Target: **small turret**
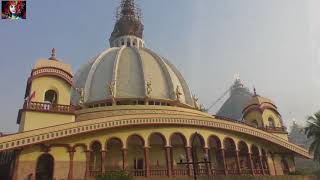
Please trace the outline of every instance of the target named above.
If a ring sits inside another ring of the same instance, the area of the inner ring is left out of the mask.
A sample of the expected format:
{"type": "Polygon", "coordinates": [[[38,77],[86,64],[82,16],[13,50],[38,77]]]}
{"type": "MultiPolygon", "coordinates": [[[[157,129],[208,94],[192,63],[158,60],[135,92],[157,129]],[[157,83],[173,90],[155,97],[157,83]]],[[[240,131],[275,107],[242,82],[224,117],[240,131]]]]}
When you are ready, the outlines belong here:
{"type": "Polygon", "coordinates": [[[17,123],[20,124],[20,131],[24,131],[46,127],[63,123],[66,123],[74,121],[73,108],[70,104],[71,93],[72,83],[73,85],[72,78],[73,78],[71,69],[70,65],[64,63],[56,58],[56,50],[53,48],[51,52],[51,56],[47,59],[41,59],[37,61],[32,70],[30,77],[28,78],[26,91],[25,96],[25,101],[23,107],[19,112],[17,123]],[[61,117],[57,122],[55,115],[59,113],[61,117]]]}
{"type": "Polygon", "coordinates": [[[288,138],[288,134],[286,130],[286,128],[283,124],[281,115],[278,111],[277,106],[269,99],[261,96],[257,94],[255,87],[254,89],[254,93],[251,99],[247,104],[243,110],[243,118],[246,123],[250,124],[254,127],[268,131],[280,136],[281,137],[287,140],[288,138]]]}

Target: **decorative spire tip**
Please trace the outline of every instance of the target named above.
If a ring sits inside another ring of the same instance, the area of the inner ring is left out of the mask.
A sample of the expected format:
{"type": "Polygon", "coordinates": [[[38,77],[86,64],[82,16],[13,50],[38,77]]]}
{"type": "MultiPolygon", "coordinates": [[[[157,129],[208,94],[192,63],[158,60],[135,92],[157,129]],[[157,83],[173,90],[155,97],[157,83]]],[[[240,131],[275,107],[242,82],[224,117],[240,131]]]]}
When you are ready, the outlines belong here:
{"type": "Polygon", "coordinates": [[[55,48],[52,48],[51,53],[51,57],[48,59],[53,60],[57,60],[56,57],[56,52],[55,48]]]}
{"type": "Polygon", "coordinates": [[[254,92],[254,96],[257,96],[256,89],[255,87],[253,88],[254,92]]]}

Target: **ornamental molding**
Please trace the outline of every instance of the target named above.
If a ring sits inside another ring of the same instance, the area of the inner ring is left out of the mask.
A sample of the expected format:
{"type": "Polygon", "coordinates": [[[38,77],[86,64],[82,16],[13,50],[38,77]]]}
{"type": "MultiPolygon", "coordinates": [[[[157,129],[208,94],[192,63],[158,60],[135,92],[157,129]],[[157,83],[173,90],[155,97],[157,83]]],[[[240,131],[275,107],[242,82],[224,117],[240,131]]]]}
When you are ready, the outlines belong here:
{"type": "Polygon", "coordinates": [[[52,75],[53,76],[57,76],[61,78],[71,85],[72,85],[72,78],[73,76],[69,73],[63,70],[53,67],[44,67],[40,68],[32,70],[31,77],[30,81],[36,78],[44,76],[48,76],[52,75]]]}
{"type": "Polygon", "coordinates": [[[107,129],[128,127],[129,126],[143,126],[145,127],[149,125],[174,125],[194,127],[205,127],[211,129],[220,129],[250,135],[275,144],[295,153],[307,158],[311,158],[307,150],[291,143],[275,135],[243,124],[210,117],[205,117],[193,116],[188,114],[182,115],[158,114],[146,114],[137,116],[127,115],[111,117],[106,117],[85,121],[81,121],[34,130],[10,135],[2,137],[0,137],[0,152],[6,150],[19,148],[35,144],[39,144],[54,140],[77,135],[84,134],[107,129]]]}

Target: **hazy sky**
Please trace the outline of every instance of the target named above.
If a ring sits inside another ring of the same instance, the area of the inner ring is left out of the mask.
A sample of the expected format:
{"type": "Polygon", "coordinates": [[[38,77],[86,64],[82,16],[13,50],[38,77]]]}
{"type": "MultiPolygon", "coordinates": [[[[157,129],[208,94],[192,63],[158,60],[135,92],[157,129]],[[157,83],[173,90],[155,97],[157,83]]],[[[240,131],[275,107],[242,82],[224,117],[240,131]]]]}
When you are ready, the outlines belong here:
{"type": "MultiPolygon", "coordinates": [[[[192,91],[200,97],[200,102],[207,106],[221,95],[233,82],[234,74],[239,73],[246,86],[251,89],[255,86],[259,94],[273,100],[278,107],[287,125],[291,125],[293,117],[298,122],[304,122],[306,116],[320,110],[320,15],[317,11],[320,6],[319,0],[187,0],[137,0],[143,12],[145,26],[144,39],[148,47],[171,60],[183,74],[192,91]]],[[[115,22],[114,18],[115,10],[119,3],[118,0],[33,0],[27,2],[27,21],[12,21],[0,20],[0,99],[1,103],[0,114],[0,132],[15,132],[17,128],[16,121],[18,109],[22,107],[27,78],[30,74],[32,65],[41,57],[49,57],[51,48],[56,47],[58,58],[72,65],[73,71],[109,46],[108,39],[115,22]]],[[[215,114],[221,103],[210,112],[215,114]]]]}

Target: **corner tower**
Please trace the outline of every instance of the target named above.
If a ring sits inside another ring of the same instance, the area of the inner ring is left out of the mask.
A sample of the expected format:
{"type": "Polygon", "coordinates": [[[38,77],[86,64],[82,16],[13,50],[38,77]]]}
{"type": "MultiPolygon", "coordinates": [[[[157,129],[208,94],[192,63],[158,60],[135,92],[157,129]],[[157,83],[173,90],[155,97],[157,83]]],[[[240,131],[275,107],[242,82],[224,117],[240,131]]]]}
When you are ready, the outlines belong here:
{"type": "Polygon", "coordinates": [[[55,53],[55,49],[52,49],[51,57],[47,59],[41,59],[37,61],[32,70],[30,77],[28,78],[25,96],[25,101],[23,107],[19,112],[17,122],[19,125],[19,131],[25,131],[72,122],[74,122],[74,108],[70,105],[70,101],[72,84],[72,73],[71,68],[69,65],[62,62],[57,59],[55,53]]]}
{"type": "Polygon", "coordinates": [[[251,99],[247,104],[243,110],[243,116],[244,122],[253,126],[254,127],[264,130],[281,137],[282,138],[288,140],[288,133],[286,128],[283,124],[281,115],[278,111],[277,106],[270,100],[257,94],[255,89],[254,88],[254,93],[251,99]]]}

